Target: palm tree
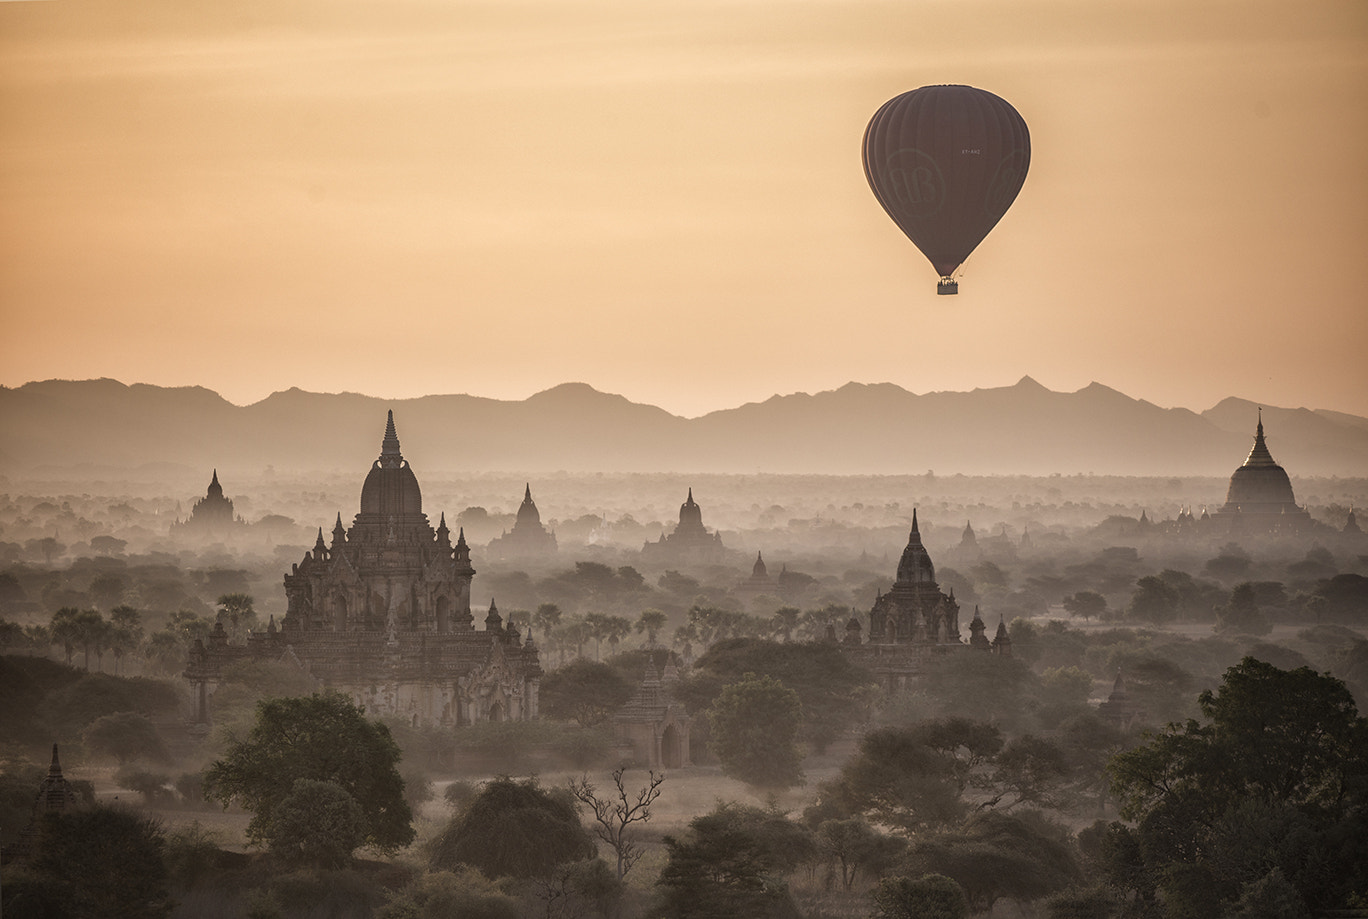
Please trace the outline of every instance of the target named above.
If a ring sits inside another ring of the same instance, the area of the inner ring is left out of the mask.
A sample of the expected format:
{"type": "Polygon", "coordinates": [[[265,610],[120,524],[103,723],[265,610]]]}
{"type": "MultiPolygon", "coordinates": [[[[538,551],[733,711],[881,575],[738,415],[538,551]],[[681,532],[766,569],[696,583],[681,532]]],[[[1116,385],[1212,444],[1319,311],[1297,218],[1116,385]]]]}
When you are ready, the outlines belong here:
{"type": "Polygon", "coordinates": [[[550,644],[552,630],[561,622],[562,612],[556,603],[541,603],[532,616],[531,624],[542,631],[544,643],[550,644]]]}
{"type": "Polygon", "coordinates": [[[122,656],[129,651],[134,650],[141,644],[144,630],[141,625],[139,610],[127,605],[120,605],[110,611],[111,637],[111,648],[115,656],[116,665],[115,674],[119,675],[122,656]]]}
{"type": "Polygon", "coordinates": [[[618,645],[623,637],[631,633],[632,627],[630,620],[620,616],[607,616],[605,622],[606,636],[610,646],[610,653],[616,654],[618,645]]]}
{"type": "Polygon", "coordinates": [[[49,627],[50,640],[54,644],[60,645],[64,648],[67,666],[71,666],[72,658],[76,645],[80,643],[81,637],[81,628],[77,620],[81,610],[74,607],[62,607],[54,614],[49,627]]]}
{"type": "Polygon", "coordinates": [[[611,630],[610,623],[611,617],[598,613],[589,613],[584,618],[584,622],[590,637],[594,639],[596,643],[595,661],[599,661],[601,657],[601,646],[603,639],[609,636],[611,630]]]}
{"type": "Polygon", "coordinates": [[[665,613],[657,609],[651,608],[642,611],[635,624],[635,630],[639,633],[645,632],[647,639],[647,648],[655,649],[658,632],[667,624],[668,619],[665,613]]]}
{"type": "Polygon", "coordinates": [[[219,616],[228,620],[230,635],[235,639],[239,639],[256,623],[256,614],[254,608],[254,597],[244,593],[231,593],[222,595],[218,598],[219,616]]]}

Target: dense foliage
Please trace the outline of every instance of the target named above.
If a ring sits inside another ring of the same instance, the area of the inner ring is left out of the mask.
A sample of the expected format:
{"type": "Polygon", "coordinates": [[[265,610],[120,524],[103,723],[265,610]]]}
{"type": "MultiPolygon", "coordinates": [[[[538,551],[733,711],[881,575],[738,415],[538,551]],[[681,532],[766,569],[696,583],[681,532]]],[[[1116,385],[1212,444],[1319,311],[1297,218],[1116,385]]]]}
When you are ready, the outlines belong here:
{"type": "Polygon", "coordinates": [[[686,836],[665,836],[668,859],[658,881],[660,896],[656,915],[670,919],[726,919],[743,916],[759,919],[786,919],[798,916],[784,878],[816,850],[808,831],[788,820],[782,813],[728,802],[719,804],[714,810],[691,820],[686,836]]]}
{"type": "Polygon", "coordinates": [[[277,809],[294,791],[294,783],[301,779],[333,783],[359,803],[365,820],[361,843],[388,852],[412,842],[411,812],[403,797],[404,786],[397,768],[401,753],[383,723],[366,719],[363,710],[338,693],[266,700],[258,705],[256,723],[246,740],[234,741],[225,757],[213,763],[205,773],[204,795],[226,805],[236,801],[254,814],[246,833],[253,842],[269,842],[276,834],[277,809]]]}
{"type": "Polygon", "coordinates": [[[455,871],[462,865],[477,868],[491,879],[502,877],[531,878],[546,877],[556,865],[592,857],[595,851],[593,839],[581,824],[575,799],[567,788],[543,788],[534,777],[518,782],[504,775],[486,783],[480,791],[432,842],[429,855],[432,868],[455,871]]]}
{"type": "Polygon", "coordinates": [[[65,919],[106,919],[112,915],[152,919],[170,914],[173,904],[168,892],[168,874],[163,857],[165,838],[159,822],[132,811],[103,805],[43,815],[35,848],[28,862],[6,869],[3,912],[10,916],[61,917],[65,919]]]}
{"type": "Polygon", "coordinates": [[[737,638],[716,642],[696,662],[680,693],[692,711],[702,711],[710,707],[726,685],[738,682],[748,673],[771,677],[796,693],[801,704],[800,738],[809,741],[820,751],[835,738],[864,722],[873,694],[873,678],[867,671],[851,662],[838,646],[823,642],[783,643],[747,638],[737,638]]]}
{"type": "Polygon", "coordinates": [[[801,758],[796,742],[801,716],[801,705],[798,694],[773,678],[746,673],[740,681],[724,687],[706,713],[711,732],[710,747],[721,763],[724,772],[753,786],[780,789],[798,784],[802,781],[801,758]]]}
{"type": "Polygon", "coordinates": [[[553,718],[576,721],[583,727],[589,727],[602,723],[631,698],[634,687],[617,670],[605,663],[580,659],[548,674],[541,680],[540,697],[542,712],[553,718]]]}
{"type": "Polygon", "coordinates": [[[1198,699],[1203,719],[1172,725],[1145,744],[1114,757],[1111,772],[1123,815],[1137,822],[1133,827],[1117,825],[1104,837],[1104,864],[1114,883],[1144,901],[1153,901],[1158,890],[1168,916],[1218,915],[1246,897],[1269,896],[1289,885],[1306,909],[1320,910],[1344,906],[1349,895],[1368,891],[1368,719],[1360,716],[1343,682],[1303,667],[1288,672],[1251,657],[1228,670],[1219,690],[1203,692],[1198,699]]]}

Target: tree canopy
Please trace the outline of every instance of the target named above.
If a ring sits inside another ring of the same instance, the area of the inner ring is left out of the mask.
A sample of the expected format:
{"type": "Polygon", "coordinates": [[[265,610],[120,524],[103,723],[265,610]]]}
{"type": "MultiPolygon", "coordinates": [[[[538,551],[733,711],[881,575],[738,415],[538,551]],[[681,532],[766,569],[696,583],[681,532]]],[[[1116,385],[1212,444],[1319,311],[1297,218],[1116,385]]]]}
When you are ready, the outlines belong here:
{"type": "Polygon", "coordinates": [[[1204,691],[1197,700],[1204,720],[1171,725],[1147,743],[1113,757],[1109,772],[1125,818],[1137,821],[1134,828],[1117,825],[1113,847],[1131,853],[1127,859],[1112,859],[1111,875],[1141,876],[1162,891],[1171,909],[1193,914],[1217,915],[1241,898],[1279,886],[1267,877],[1275,865],[1309,909],[1335,908],[1352,892],[1368,888],[1368,746],[1368,721],[1358,715],[1353,699],[1342,682],[1304,667],[1288,671],[1250,657],[1227,671],[1217,692],[1204,691]]]}
{"type": "Polygon", "coordinates": [[[724,772],[754,786],[765,788],[786,788],[802,782],[801,757],[796,742],[801,714],[799,695],[774,678],[747,673],[740,681],[724,687],[706,714],[711,730],[710,747],[722,764],[724,772]]]}
{"type": "Polygon", "coordinates": [[[364,710],[339,693],[325,693],[303,697],[271,699],[258,704],[256,722],[246,740],[233,741],[225,757],[213,763],[205,773],[204,797],[227,804],[236,801],[254,814],[247,828],[247,837],[255,843],[269,842],[276,834],[277,807],[292,794],[299,779],[334,783],[359,803],[365,821],[360,843],[388,852],[409,844],[414,836],[411,811],[405,800],[403,781],[399,773],[400,750],[383,723],[365,718],[364,710]]]}
{"type": "Polygon", "coordinates": [[[518,782],[507,776],[501,776],[485,784],[481,790],[433,841],[429,859],[433,868],[453,871],[464,865],[477,868],[488,877],[540,878],[548,876],[556,865],[593,857],[595,850],[593,839],[581,824],[576,802],[568,788],[543,788],[534,777],[518,782]]]}
{"type": "Polygon", "coordinates": [[[738,682],[747,673],[772,677],[796,693],[801,703],[800,738],[811,742],[819,751],[836,738],[864,720],[868,687],[874,682],[871,674],[851,661],[838,647],[824,642],[784,643],[748,638],[736,638],[715,643],[696,661],[689,677],[681,687],[682,697],[692,711],[701,711],[711,706],[726,685],[738,682]]]}
{"type": "Polygon", "coordinates": [[[542,710],[550,717],[577,721],[583,728],[602,723],[631,698],[634,687],[610,665],[580,658],[546,675],[541,681],[540,696],[542,710]]]}
{"type": "Polygon", "coordinates": [[[99,806],[45,814],[41,820],[35,850],[23,869],[7,868],[4,884],[5,914],[100,919],[111,916],[159,917],[169,915],[174,904],[168,894],[168,874],[164,860],[165,839],[160,823],[126,808],[99,806]]]}
{"type": "Polygon", "coordinates": [[[720,803],[713,811],[692,819],[685,837],[665,836],[668,858],[657,883],[660,890],[659,915],[673,919],[726,919],[741,916],[769,919],[787,919],[799,915],[782,878],[815,851],[813,840],[804,828],[788,820],[782,813],[730,802],[720,803]]]}

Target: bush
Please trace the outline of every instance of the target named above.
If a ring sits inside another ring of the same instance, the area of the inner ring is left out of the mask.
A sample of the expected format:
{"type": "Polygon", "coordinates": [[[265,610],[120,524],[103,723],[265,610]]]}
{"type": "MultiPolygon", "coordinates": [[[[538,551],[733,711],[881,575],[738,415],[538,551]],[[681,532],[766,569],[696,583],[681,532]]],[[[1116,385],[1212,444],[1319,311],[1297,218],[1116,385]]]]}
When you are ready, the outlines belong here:
{"type": "Polygon", "coordinates": [[[964,891],[959,884],[950,878],[937,874],[927,874],[919,878],[895,877],[882,879],[873,895],[877,919],[965,919],[969,914],[968,902],[964,891]]]}
{"type": "Polygon", "coordinates": [[[464,867],[454,871],[433,871],[423,875],[400,891],[390,894],[389,902],[378,910],[375,919],[447,919],[454,916],[463,919],[518,919],[522,914],[518,901],[501,891],[497,885],[472,868],[464,867]]]}

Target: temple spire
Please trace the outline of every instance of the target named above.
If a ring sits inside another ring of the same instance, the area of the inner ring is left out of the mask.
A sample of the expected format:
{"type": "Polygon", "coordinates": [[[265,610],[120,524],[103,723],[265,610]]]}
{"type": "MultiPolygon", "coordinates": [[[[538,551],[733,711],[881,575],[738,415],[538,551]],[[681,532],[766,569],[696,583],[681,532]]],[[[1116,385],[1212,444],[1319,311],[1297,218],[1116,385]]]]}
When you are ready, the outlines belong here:
{"type": "Polygon", "coordinates": [[[399,442],[393,416],[393,411],[389,409],[386,430],[382,443],[381,458],[387,458],[402,459],[399,442]]]}
{"type": "Polygon", "coordinates": [[[52,749],[52,753],[49,771],[49,778],[62,778],[62,772],[58,755],[58,746],[55,742],[52,749]]]}
{"type": "Polygon", "coordinates": [[[1243,465],[1247,467],[1254,466],[1271,466],[1276,465],[1267,447],[1262,422],[1261,408],[1260,406],[1254,446],[1243,465]]]}
{"type": "Polygon", "coordinates": [[[530,492],[530,483],[525,484],[525,495],[524,502],[531,502],[532,498],[530,492]]]}
{"type": "Polygon", "coordinates": [[[920,537],[917,513],[916,507],[914,507],[914,511],[910,534],[909,535],[909,545],[916,544],[920,544],[921,540],[920,537]]]}

